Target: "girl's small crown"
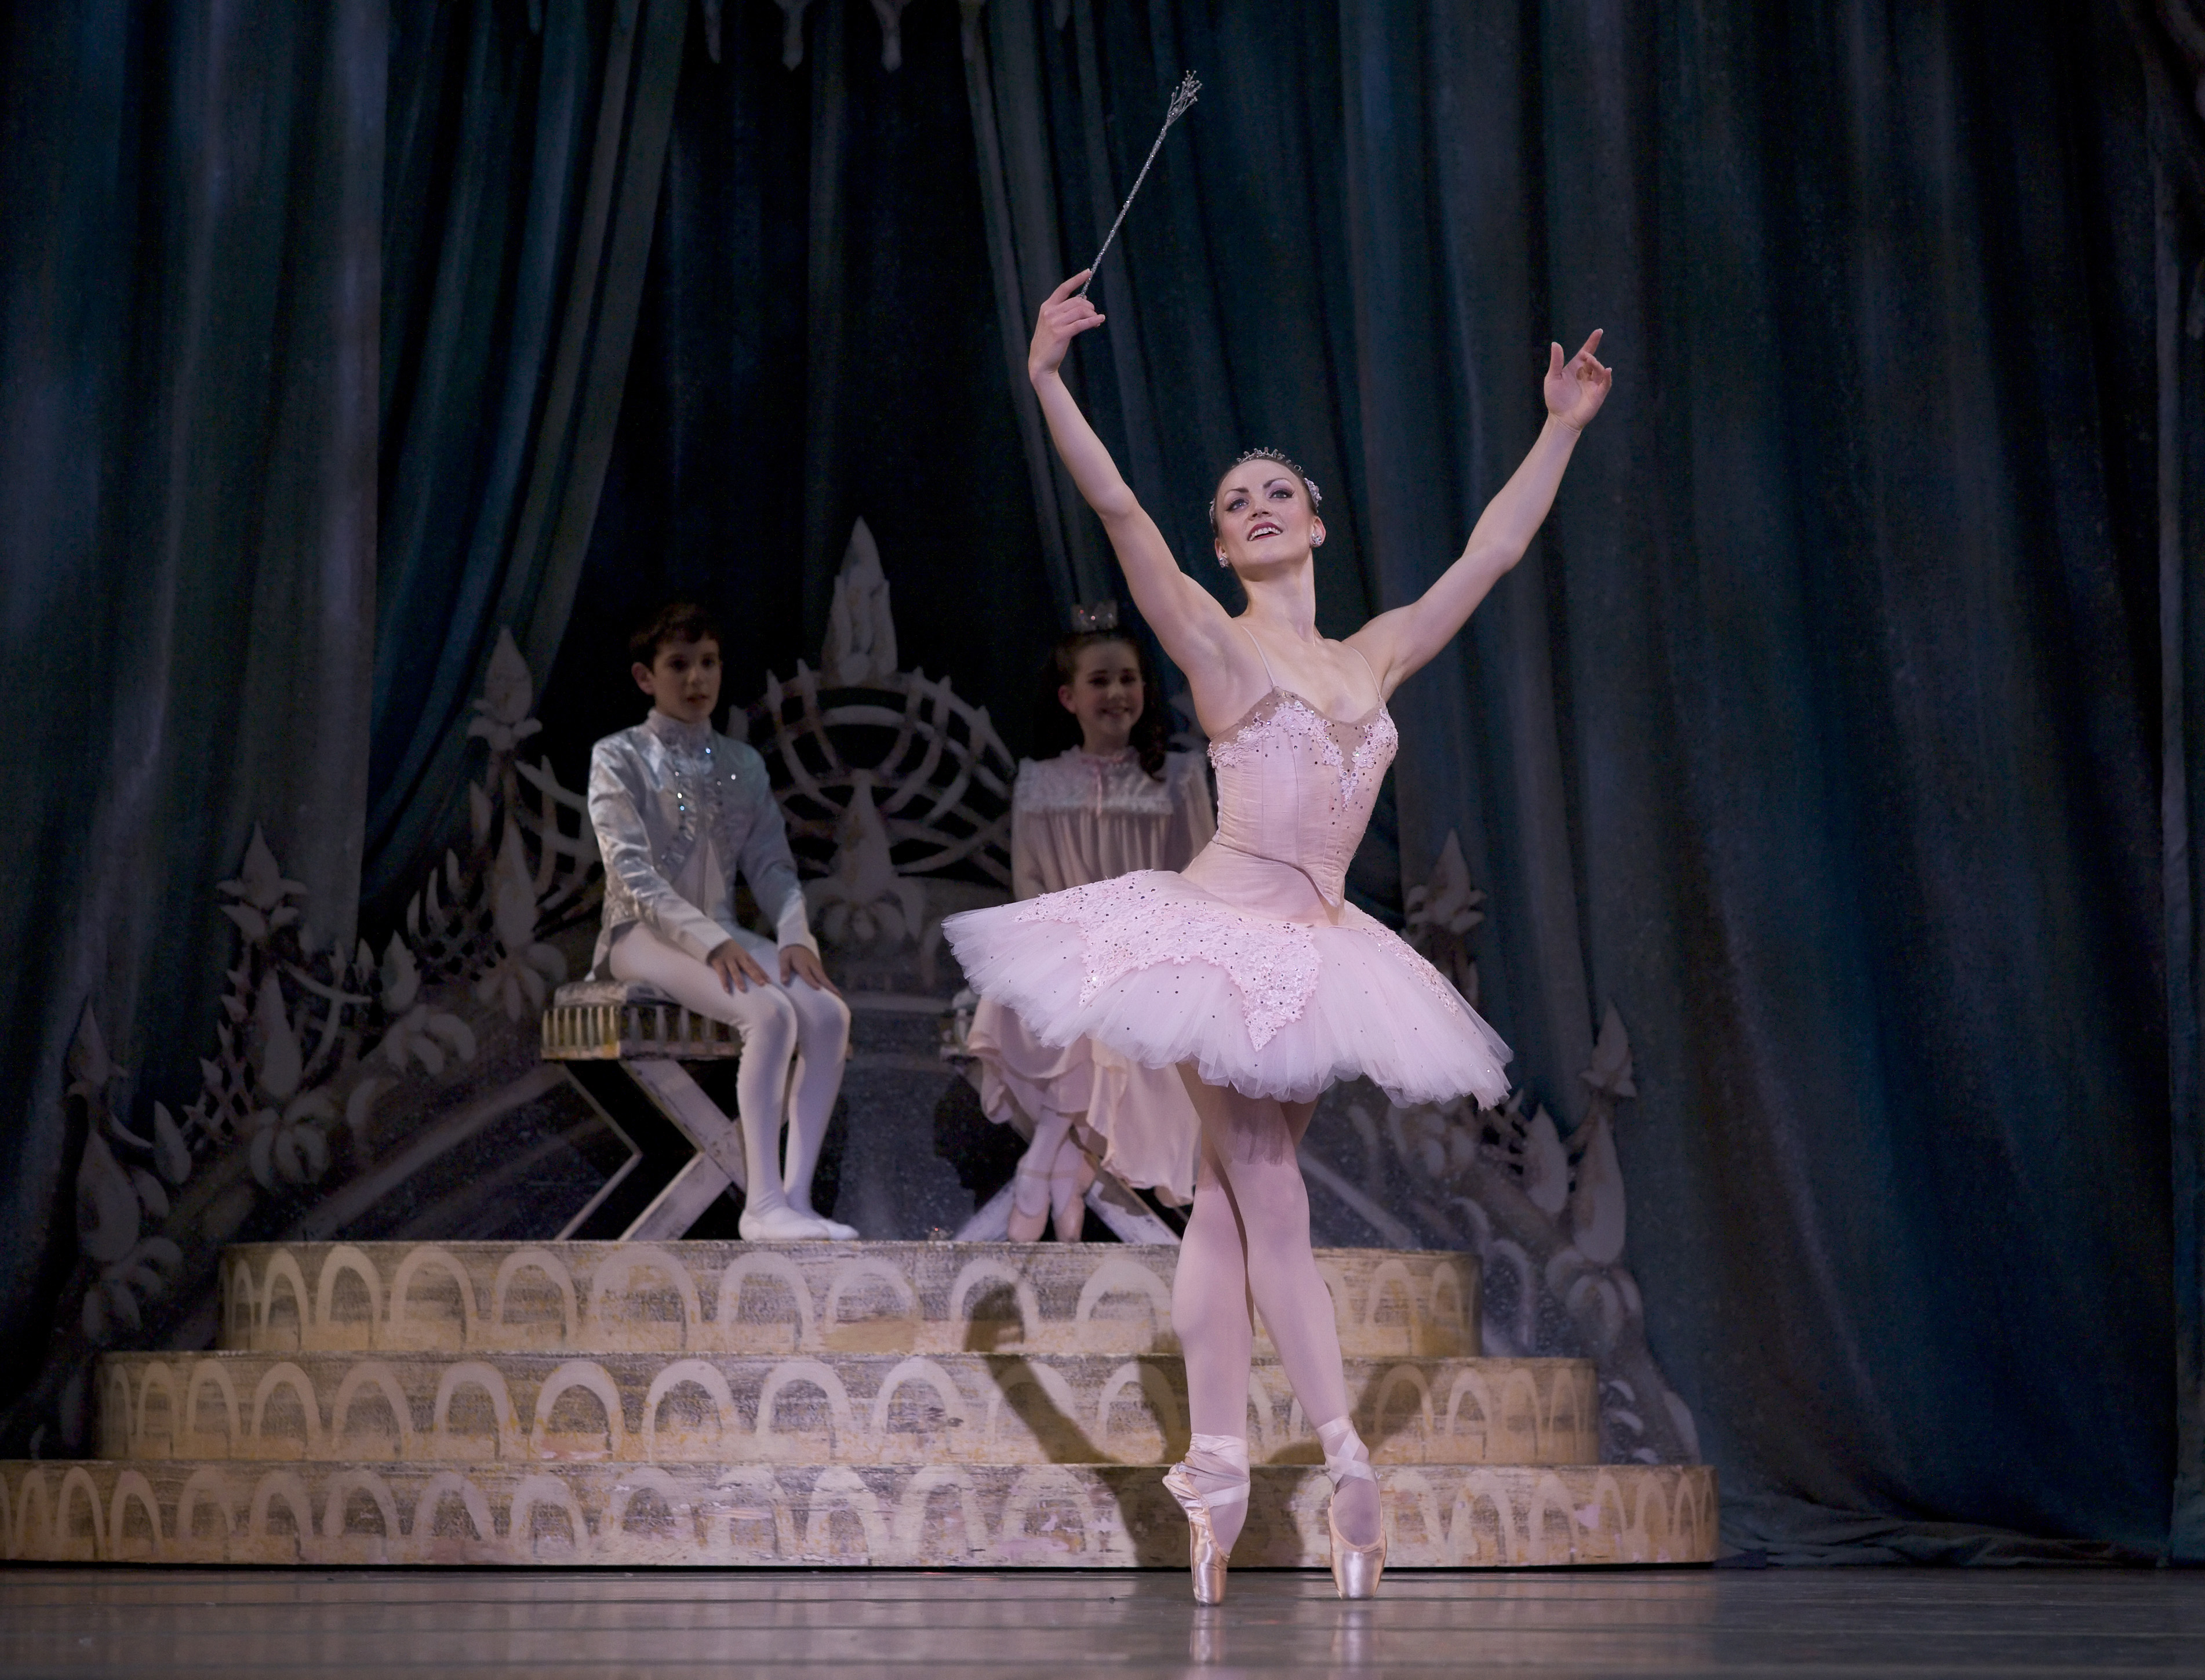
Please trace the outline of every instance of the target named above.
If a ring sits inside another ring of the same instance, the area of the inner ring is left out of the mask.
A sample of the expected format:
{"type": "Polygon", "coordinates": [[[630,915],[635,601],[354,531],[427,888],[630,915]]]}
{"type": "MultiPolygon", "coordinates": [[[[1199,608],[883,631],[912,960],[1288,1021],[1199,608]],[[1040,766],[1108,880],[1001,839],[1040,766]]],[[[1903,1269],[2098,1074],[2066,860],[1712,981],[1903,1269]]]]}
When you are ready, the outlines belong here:
{"type": "Polygon", "coordinates": [[[1075,604],[1072,613],[1073,629],[1077,634],[1114,630],[1119,625],[1119,605],[1114,599],[1090,604],[1075,604]]]}

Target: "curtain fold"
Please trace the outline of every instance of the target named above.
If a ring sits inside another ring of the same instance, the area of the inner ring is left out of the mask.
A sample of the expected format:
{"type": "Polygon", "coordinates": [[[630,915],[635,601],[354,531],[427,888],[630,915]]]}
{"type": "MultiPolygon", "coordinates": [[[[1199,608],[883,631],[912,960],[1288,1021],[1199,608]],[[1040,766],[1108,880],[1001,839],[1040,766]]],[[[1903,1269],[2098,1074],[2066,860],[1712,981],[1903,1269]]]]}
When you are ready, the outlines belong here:
{"type": "Polygon", "coordinates": [[[626,639],[639,620],[675,595],[703,599],[722,620],[728,704],[756,700],[770,670],[788,678],[797,658],[817,663],[835,574],[860,516],[874,535],[890,586],[901,665],[954,676],[958,693],[985,706],[1013,751],[1024,743],[1038,670],[1061,622],[1041,551],[993,289],[957,8],[912,6],[901,18],[900,68],[884,68],[881,23],[871,6],[818,3],[804,13],[801,62],[790,67],[775,9],[757,4],[726,13],[716,60],[699,29],[688,41],[633,358],[590,553],[541,712],[546,749],[564,775],[579,774],[595,737],[634,723],[645,705],[629,676],[626,639]]]}
{"type": "Polygon", "coordinates": [[[2205,653],[2205,575],[2188,561],[2205,543],[2205,118],[2189,95],[2205,64],[2205,36],[2192,0],[2125,0],[2122,9],[2138,49],[2149,98],[2154,234],[2150,275],[2156,393],[2154,515],[2158,559],[2161,812],[2175,1256],[2177,1449],[2170,1552],[2180,1563],[2205,1562],[2205,1082],[2201,1081],[2201,901],[2197,837],[2205,831],[2205,780],[2194,772],[2194,755],[2205,739],[2193,652],[2205,653]]]}
{"type": "Polygon", "coordinates": [[[447,838],[465,795],[465,712],[502,628],[510,628],[534,671],[547,671],[564,634],[594,526],[643,295],[689,11],[686,0],[547,0],[534,26],[513,7],[441,3],[401,11],[392,49],[389,264],[382,304],[387,334],[381,379],[385,580],[377,617],[366,893],[373,914],[386,921],[447,838]]]}
{"type": "Polygon", "coordinates": [[[375,390],[387,17],[381,0],[338,0],[311,10],[275,4],[160,9],[104,3],[12,7],[0,34],[0,92],[10,125],[0,157],[0,661],[19,710],[0,794],[8,870],[0,894],[0,1004],[7,1245],[0,1263],[0,1345],[32,1347],[73,1252],[68,1178],[80,1147],[62,1119],[63,1054],[89,1004],[140,1104],[196,1083],[196,1056],[210,1041],[230,931],[211,902],[259,824],[289,876],[304,883],[311,943],[348,944],[360,881],[377,540],[375,390]]]}

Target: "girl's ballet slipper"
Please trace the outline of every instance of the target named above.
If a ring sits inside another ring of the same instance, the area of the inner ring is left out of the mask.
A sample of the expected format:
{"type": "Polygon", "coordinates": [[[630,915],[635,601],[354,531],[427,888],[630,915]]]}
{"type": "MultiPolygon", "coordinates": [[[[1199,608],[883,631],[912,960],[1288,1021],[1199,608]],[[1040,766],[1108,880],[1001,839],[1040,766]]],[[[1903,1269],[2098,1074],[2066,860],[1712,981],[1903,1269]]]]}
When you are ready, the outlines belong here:
{"type": "Polygon", "coordinates": [[[1249,1484],[1245,1480],[1239,1485],[1204,1494],[1183,1463],[1174,1466],[1163,1476],[1163,1485],[1186,1513],[1190,1534],[1190,1557],[1193,1595],[1198,1605],[1213,1606],[1222,1602],[1230,1552],[1217,1544],[1211,1518],[1213,1507],[1245,1501],[1249,1493],[1249,1484]]]}
{"type": "Polygon", "coordinates": [[[1055,1237],[1059,1242],[1077,1242],[1082,1241],[1085,1212],[1085,1194],[1096,1178],[1094,1165],[1083,1152],[1079,1152],[1077,1166],[1067,1177],[1051,1173],[1052,1218],[1055,1237]]]}
{"type": "Polygon", "coordinates": [[[1045,1170],[1031,1169],[1022,1160],[1013,1177],[1012,1206],[1007,1223],[1007,1240],[1018,1242],[1038,1242],[1048,1226],[1050,1215],[1048,1178],[1045,1170]],[[1039,1210],[1029,1214],[1024,1206],[1035,1187],[1038,1189],[1039,1210]]]}

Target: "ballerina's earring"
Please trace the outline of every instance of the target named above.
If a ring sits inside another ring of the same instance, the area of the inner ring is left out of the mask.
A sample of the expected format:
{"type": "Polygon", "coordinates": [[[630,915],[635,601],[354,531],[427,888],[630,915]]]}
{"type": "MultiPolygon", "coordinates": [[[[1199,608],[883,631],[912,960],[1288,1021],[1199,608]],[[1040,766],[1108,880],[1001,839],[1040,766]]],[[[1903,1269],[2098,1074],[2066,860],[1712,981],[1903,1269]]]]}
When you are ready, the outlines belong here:
{"type": "Polygon", "coordinates": [[[1230,563],[1227,557],[1223,548],[1221,545],[1216,550],[1217,562],[1221,568],[1229,569],[1230,563]]]}

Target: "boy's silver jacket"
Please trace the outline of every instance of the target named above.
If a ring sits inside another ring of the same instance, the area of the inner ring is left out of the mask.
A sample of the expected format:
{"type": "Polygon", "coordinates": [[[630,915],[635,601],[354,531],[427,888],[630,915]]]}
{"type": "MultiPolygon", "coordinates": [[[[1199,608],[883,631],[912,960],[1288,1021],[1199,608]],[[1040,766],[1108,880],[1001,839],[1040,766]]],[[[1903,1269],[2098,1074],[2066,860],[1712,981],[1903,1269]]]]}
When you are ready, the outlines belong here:
{"type": "Polygon", "coordinates": [[[761,756],[748,745],[716,733],[708,724],[686,724],[653,711],[644,724],[603,738],[592,749],[587,804],[605,867],[603,920],[592,963],[599,973],[619,930],[640,920],[700,961],[740,930],[733,912],[735,873],[747,879],[761,911],[776,923],[778,944],[817,949],[806,923],[804,899],[782,816],[761,756]],[[702,903],[684,896],[674,885],[707,840],[716,867],[709,879],[691,882],[702,903]]]}

